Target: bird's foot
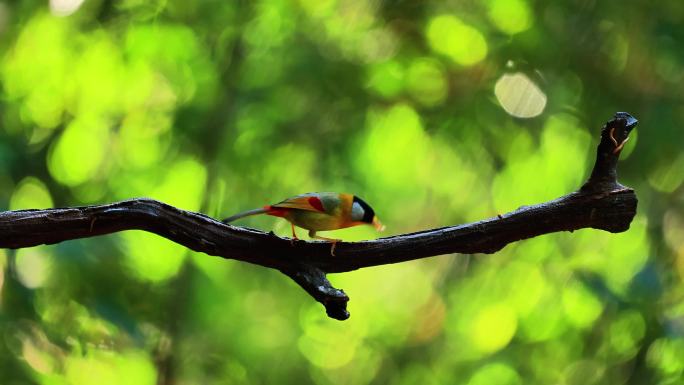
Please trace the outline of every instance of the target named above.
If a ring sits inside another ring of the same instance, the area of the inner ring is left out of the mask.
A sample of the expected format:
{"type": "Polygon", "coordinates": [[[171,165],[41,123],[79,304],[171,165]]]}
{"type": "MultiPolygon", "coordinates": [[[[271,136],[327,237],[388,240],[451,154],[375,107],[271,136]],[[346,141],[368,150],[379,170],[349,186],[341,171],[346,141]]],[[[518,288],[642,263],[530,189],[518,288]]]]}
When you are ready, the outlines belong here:
{"type": "Polygon", "coordinates": [[[300,239],[297,237],[295,229],[294,224],[291,223],[292,235],[293,236],[290,241],[291,245],[294,246],[294,243],[300,239]]]}
{"type": "Polygon", "coordinates": [[[329,242],[332,244],[330,252],[331,256],[335,256],[334,252],[336,247],[337,242],[341,242],[341,239],[337,239],[324,237],[316,235],[316,231],[309,231],[309,237],[313,239],[317,239],[329,242]]]}

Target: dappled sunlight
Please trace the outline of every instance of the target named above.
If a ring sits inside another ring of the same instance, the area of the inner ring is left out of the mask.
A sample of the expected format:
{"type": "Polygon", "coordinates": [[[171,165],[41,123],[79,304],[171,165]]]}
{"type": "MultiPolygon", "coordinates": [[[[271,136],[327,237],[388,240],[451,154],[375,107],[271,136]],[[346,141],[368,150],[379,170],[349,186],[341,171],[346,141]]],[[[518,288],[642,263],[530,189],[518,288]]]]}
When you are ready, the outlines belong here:
{"type": "Polygon", "coordinates": [[[413,344],[419,345],[422,344],[429,344],[440,336],[445,325],[444,324],[446,313],[446,306],[442,297],[435,293],[428,299],[422,307],[417,310],[409,340],[413,344]]]}
{"type": "MultiPolygon", "coordinates": [[[[350,363],[355,357],[357,350],[361,348],[367,330],[354,328],[354,324],[350,325],[344,331],[340,331],[333,322],[320,312],[318,307],[314,305],[302,312],[301,320],[303,332],[298,342],[298,346],[303,355],[316,366],[326,369],[334,369],[342,367],[350,363]]],[[[362,324],[356,322],[356,326],[362,324]]]]}
{"type": "Polygon", "coordinates": [[[4,59],[2,68],[3,76],[3,89],[10,100],[24,100],[21,106],[23,119],[45,128],[55,128],[61,121],[63,112],[66,107],[71,82],[66,73],[73,66],[72,59],[72,43],[69,38],[73,32],[69,23],[63,19],[59,19],[42,16],[37,16],[25,25],[13,48],[4,59]],[[34,52],[41,52],[37,56],[34,52]]]}
{"type": "Polygon", "coordinates": [[[617,26],[611,22],[605,21],[600,24],[606,36],[606,38],[601,49],[602,53],[606,56],[611,67],[616,72],[620,72],[624,70],[627,64],[629,56],[629,42],[624,34],[620,32],[617,26]]]}
{"type": "Polygon", "coordinates": [[[348,60],[364,62],[375,62],[391,58],[397,50],[397,40],[392,29],[383,27],[376,18],[377,1],[356,1],[352,2],[332,0],[319,1],[315,0],[300,0],[298,3],[305,18],[303,24],[311,33],[309,38],[315,41],[321,54],[334,60],[342,57],[348,60]]]}
{"type": "Polygon", "coordinates": [[[565,286],[562,296],[562,303],[566,319],[577,328],[582,329],[587,329],[593,326],[595,321],[599,318],[603,310],[603,306],[599,298],[585,285],[580,282],[572,282],[565,286]]]}
{"type": "Polygon", "coordinates": [[[94,33],[87,48],[75,54],[75,61],[64,75],[74,82],[71,86],[75,92],[73,105],[69,109],[72,114],[81,116],[90,114],[97,115],[108,115],[119,112],[121,100],[124,71],[123,57],[115,42],[104,32],[94,33]]]}
{"type": "Polygon", "coordinates": [[[332,283],[345,288],[347,293],[355,299],[348,304],[350,312],[360,312],[368,314],[375,320],[373,324],[367,324],[361,320],[350,319],[350,324],[356,327],[367,329],[367,334],[382,341],[387,345],[393,346],[405,342],[414,331],[412,329],[417,311],[427,305],[433,295],[432,277],[423,269],[415,267],[422,264],[418,262],[402,265],[394,265],[390,268],[381,270],[377,268],[362,270],[356,272],[331,276],[332,283]]]}
{"type": "Polygon", "coordinates": [[[186,248],[170,241],[157,235],[140,232],[129,232],[121,235],[126,246],[127,258],[127,264],[132,275],[154,282],[166,280],[177,274],[182,264],[187,253],[186,248]]]}
{"type": "Polygon", "coordinates": [[[48,168],[54,179],[68,186],[75,186],[83,183],[100,173],[108,151],[110,128],[106,120],[101,117],[93,116],[88,116],[72,121],[55,142],[50,152],[48,162],[48,168]]]}
{"type": "Polygon", "coordinates": [[[23,322],[22,325],[7,332],[13,332],[7,342],[12,341],[14,348],[30,370],[40,378],[46,379],[58,375],[64,358],[64,354],[62,350],[51,342],[45,332],[36,325],[30,322],[23,322]]]}
{"type": "Polygon", "coordinates": [[[497,28],[503,32],[511,35],[522,32],[530,28],[533,23],[534,16],[530,7],[526,0],[490,0],[485,2],[488,8],[488,15],[490,19],[497,28]]]}
{"type": "Polygon", "coordinates": [[[50,0],[50,10],[53,15],[58,16],[68,16],[76,12],[81,6],[85,0],[50,0]]]}
{"type": "MultiPolygon", "coordinates": [[[[160,236],[138,230],[0,253],[0,384],[137,384],[502,385],[547,384],[569,385],[678,384],[684,376],[684,200],[683,109],[684,61],[679,52],[682,8],[678,0],[617,4],[593,1],[540,3],[528,0],[430,1],[261,0],[236,2],[50,0],[39,2],[0,2],[0,205],[3,211],[78,206],[147,197],[219,219],[306,192],[335,191],[356,194],[370,204],[387,228],[384,233],[364,225],[319,234],[354,242],[493,218],[576,191],[590,174],[602,125],[615,111],[628,111],[641,121],[620,153],[619,182],[634,189],[639,199],[636,216],[626,232],[614,233],[591,229],[555,233],[515,242],[492,254],[449,255],[328,275],[330,282],[349,296],[350,319],[339,323],[280,271],[189,250],[160,236]]],[[[262,214],[231,223],[290,238],[290,223],[262,214]]],[[[305,230],[296,229],[301,241],[310,241],[305,230]]]]}
{"type": "Polygon", "coordinates": [[[457,64],[465,66],[473,65],[485,59],[488,49],[487,43],[482,33],[475,28],[463,22],[457,17],[453,15],[439,15],[431,19],[428,24],[425,33],[429,44],[432,49],[439,53],[447,56],[457,64]]]}
{"type": "Polygon", "coordinates": [[[562,380],[569,385],[585,385],[598,384],[603,379],[606,369],[606,365],[597,360],[587,359],[585,360],[579,360],[568,365],[564,370],[562,374],[562,380]]]}
{"type": "Polygon", "coordinates": [[[425,161],[428,156],[430,148],[429,138],[425,133],[419,116],[414,109],[405,104],[400,104],[387,109],[371,110],[368,114],[366,132],[357,150],[356,167],[368,185],[373,187],[377,191],[382,191],[393,196],[393,204],[403,204],[404,208],[394,219],[417,217],[422,201],[425,197],[425,190],[417,188],[421,183],[428,180],[430,176],[430,168],[425,166],[425,161]]]}
{"type": "Polygon", "coordinates": [[[684,175],[681,171],[684,167],[684,154],[680,154],[676,159],[661,163],[655,168],[651,172],[648,176],[648,182],[653,188],[659,191],[669,193],[674,192],[684,181],[684,175]]]}
{"type": "Polygon", "coordinates": [[[501,363],[491,363],[483,366],[476,371],[467,383],[467,385],[486,385],[490,384],[511,385],[519,385],[523,383],[522,379],[516,370],[505,364],[501,363]]]}
{"type": "Polygon", "coordinates": [[[378,351],[369,346],[365,345],[359,347],[353,360],[343,367],[334,369],[320,370],[312,369],[312,378],[316,384],[326,385],[331,384],[347,385],[364,384],[368,384],[373,382],[377,374],[382,368],[382,357],[378,351]]]}
{"type": "Polygon", "coordinates": [[[146,169],[155,165],[162,159],[168,148],[168,139],[162,134],[169,129],[171,122],[170,117],[164,113],[153,114],[151,113],[134,112],[125,117],[118,133],[117,146],[113,149],[119,162],[121,167],[127,169],[146,169]]]}
{"type": "Polygon", "coordinates": [[[605,335],[598,352],[600,357],[609,363],[622,362],[631,359],[638,353],[641,341],[645,335],[645,321],[643,317],[639,312],[632,310],[626,310],[618,314],[614,321],[612,321],[608,327],[608,333],[605,335]]]}
{"type": "Polygon", "coordinates": [[[559,292],[558,288],[551,286],[546,286],[537,305],[526,314],[520,317],[520,337],[523,341],[530,342],[539,342],[551,340],[561,337],[568,327],[563,308],[562,303],[558,300],[559,292]]]}
{"type": "Polygon", "coordinates": [[[21,249],[16,252],[15,267],[18,280],[25,286],[33,289],[44,286],[51,277],[53,268],[53,257],[50,250],[43,246],[26,249],[21,249]]]}
{"type": "Polygon", "coordinates": [[[94,349],[83,356],[71,356],[66,359],[65,366],[65,377],[70,383],[88,385],[113,385],[121,383],[121,378],[133,384],[146,385],[156,384],[157,372],[151,357],[144,353],[135,350],[114,354],[110,351],[94,349]]]}
{"type": "Polygon", "coordinates": [[[367,87],[372,91],[386,98],[392,98],[401,92],[405,86],[406,69],[400,62],[393,60],[388,61],[372,65],[368,67],[368,74],[367,87]]]}
{"type": "Polygon", "coordinates": [[[649,346],[646,358],[647,364],[658,371],[659,377],[666,381],[681,378],[682,373],[684,373],[684,341],[681,337],[672,339],[662,338],[657,339],[649,346]]]}
{"type": "MultiPolygon", "coordinates": [[[[127,31],[123,45],[123,53],[129,57],[129,65],[135,65],[139,62],[149,65],[165,78],[160,81],[168,81],[168,86],[172,89],[171,93],[164,88],[158,88],[150,94],[150,100],[156,103],[162,102],[168,104],[168,100],[184,104],[192,102],[199,103],[207,102],[213,93],[214,84],[216,80],[215,69],[209,59],[206,49],[198,39],[191,29],[183,25],[169,24],[143,25],[132,26],[127,31]]],[[[130,93],[136,97],[141,96],[130,93]]]]}
{"type": "Polygon", "coordinates": [[[276,201],[270,202],[263,202],[263,204],[275,203],[288,196],[296,195],[303,192],[316,191],[316,182],[315,178],[317,170],[314,150],[292,144],[289,144],[273,150],[269,161],[259,172],[258,179],[265,186],[271,186],[285,192],[286,196],[276,197],[272,198],[276,201]]]}
{"type": "Polygon", "coordinates": [[[504,272],[499,289],[503,291],[506,302],[509,306],[513,306],[518,315],[523,317],[529,314],[537,308],[547,291],[550,284],[545,277],[545,273],[539,266],[532,264],[515,262],[504,267],[504,272]]]}
{"type": "Polygon", "coordinates": [[[514,209],[513,205],[531,204],[556,198],[575,190],[580,186],[587,172],[587,162],[590,138],[586,131],[578,127],[578,120],[567,114],[551,115],[546,121],[539,144],[532,148],[531,139],[525,133],[515,134],[522,139],[512,139],[515,146],[511,145],[508,160],[505,167],[493,181],[493,196],[495,207],[501,212],[506,212],[514,209]],[[512,185],[516,185],[516,189],[510,189],[512,185]]]}
{"type": "Polygon", "coordinates": [[[13,210],[28,209],[49,208],[53,207],[53,201],[46,185],[40,180],[34,177],[29,176],[21,180],[17,185],[10,199],[9,205],[9,209],[13,210]]]}
{"type": "Polygon", "coordinates": [[[569,262],[572,267],[579,271],[589,271],[599,274],[603,279],[605,284],[617,294],[626,295],[632,280],[635,276],[647,263],[649,244],[646,231],[648,226],[645,218],[637,215],[633,221],[629,232],[614,235],[609,238],[599,237],[594,233],[580,231],[573,239],[574,245],[574,252],[569,262]]]}
{"type": "Polygon", "coordinates": [[[444,69],[438,61],[431,59],[418,59],[409,65],[406,75],[406,86],[410,94],[420,103],[424,105],[429,106],[440,104],[446,98],[448,89],[444,69]]]}
{"type": "Polygon", "coordinates": [[[675,257],[675,265],[679,274],[681,282],[684,282],[684,214],[676,210],[671,209],[666,212],[663,218],[662,226],[664,230],[664,239],[671,250],[673,250],[675,257]]]}
{"type": "Polygon", "coordinates": [[[514,117],[525,118],[531,118],[540,115],[543,111],[547,102],[547,97],[529,77],[522,73],[515,73],[513,74],[504,74],[496,83],[494,91],[498,101],[505,110],[514,117]]]}
{"type": "Polygon", "coordinates": [[[517,327],[517,318],[515,312],[510,307],[505,304],[495,304],[489,306],[483,307],[477,314],[472,321],[470,330],[468,333],[472,341],[474,348],[483,353],[490,354],[495,352],[505,347],[511,340],[515,334],[517,327]]]}

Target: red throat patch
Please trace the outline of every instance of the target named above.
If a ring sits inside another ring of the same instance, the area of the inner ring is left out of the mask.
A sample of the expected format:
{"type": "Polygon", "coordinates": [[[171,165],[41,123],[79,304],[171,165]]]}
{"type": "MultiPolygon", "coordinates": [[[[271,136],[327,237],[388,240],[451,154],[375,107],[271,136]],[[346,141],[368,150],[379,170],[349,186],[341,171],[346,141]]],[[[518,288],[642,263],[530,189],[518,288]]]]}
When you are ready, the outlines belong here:
{"type": "Polygon", "coordinates": [[[317,197],[313,196],[308,198],[308,203],[314,208],[319,211],[324,212],[325,212],[325,210],[320,199],[317,197]]]}

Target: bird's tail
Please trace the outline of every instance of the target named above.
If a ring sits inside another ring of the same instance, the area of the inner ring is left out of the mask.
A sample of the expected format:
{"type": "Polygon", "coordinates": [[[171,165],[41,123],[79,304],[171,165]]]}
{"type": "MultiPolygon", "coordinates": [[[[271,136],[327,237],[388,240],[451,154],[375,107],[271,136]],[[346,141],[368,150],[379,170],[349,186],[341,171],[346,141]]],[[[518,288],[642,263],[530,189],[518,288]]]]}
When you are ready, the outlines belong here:
{"type": "Polygon", "coordinates": [[[238,219],[250,216],[262,214],[268,212],[269,208],[270,207],[263,207],[265,208],[260,208],[247,211],[239,213],[222,220],[221,222],[225,223],[229,223],[238,219]]]}

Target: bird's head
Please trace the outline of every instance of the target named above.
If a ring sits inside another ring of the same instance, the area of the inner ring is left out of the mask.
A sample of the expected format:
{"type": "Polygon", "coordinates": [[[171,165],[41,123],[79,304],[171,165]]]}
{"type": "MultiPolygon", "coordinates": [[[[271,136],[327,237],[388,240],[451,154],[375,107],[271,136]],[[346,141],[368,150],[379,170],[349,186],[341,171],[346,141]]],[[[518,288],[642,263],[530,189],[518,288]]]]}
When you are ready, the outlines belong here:
{"type": "Polygon", "coordinates": [[[380,221],[376,215],[374,210],[363,200],[357,196],[353,196],[353,200],[351,214],[351,218],[353,221],[373,225],[377,231],[382,231],[386,228],[380,221]]]}

